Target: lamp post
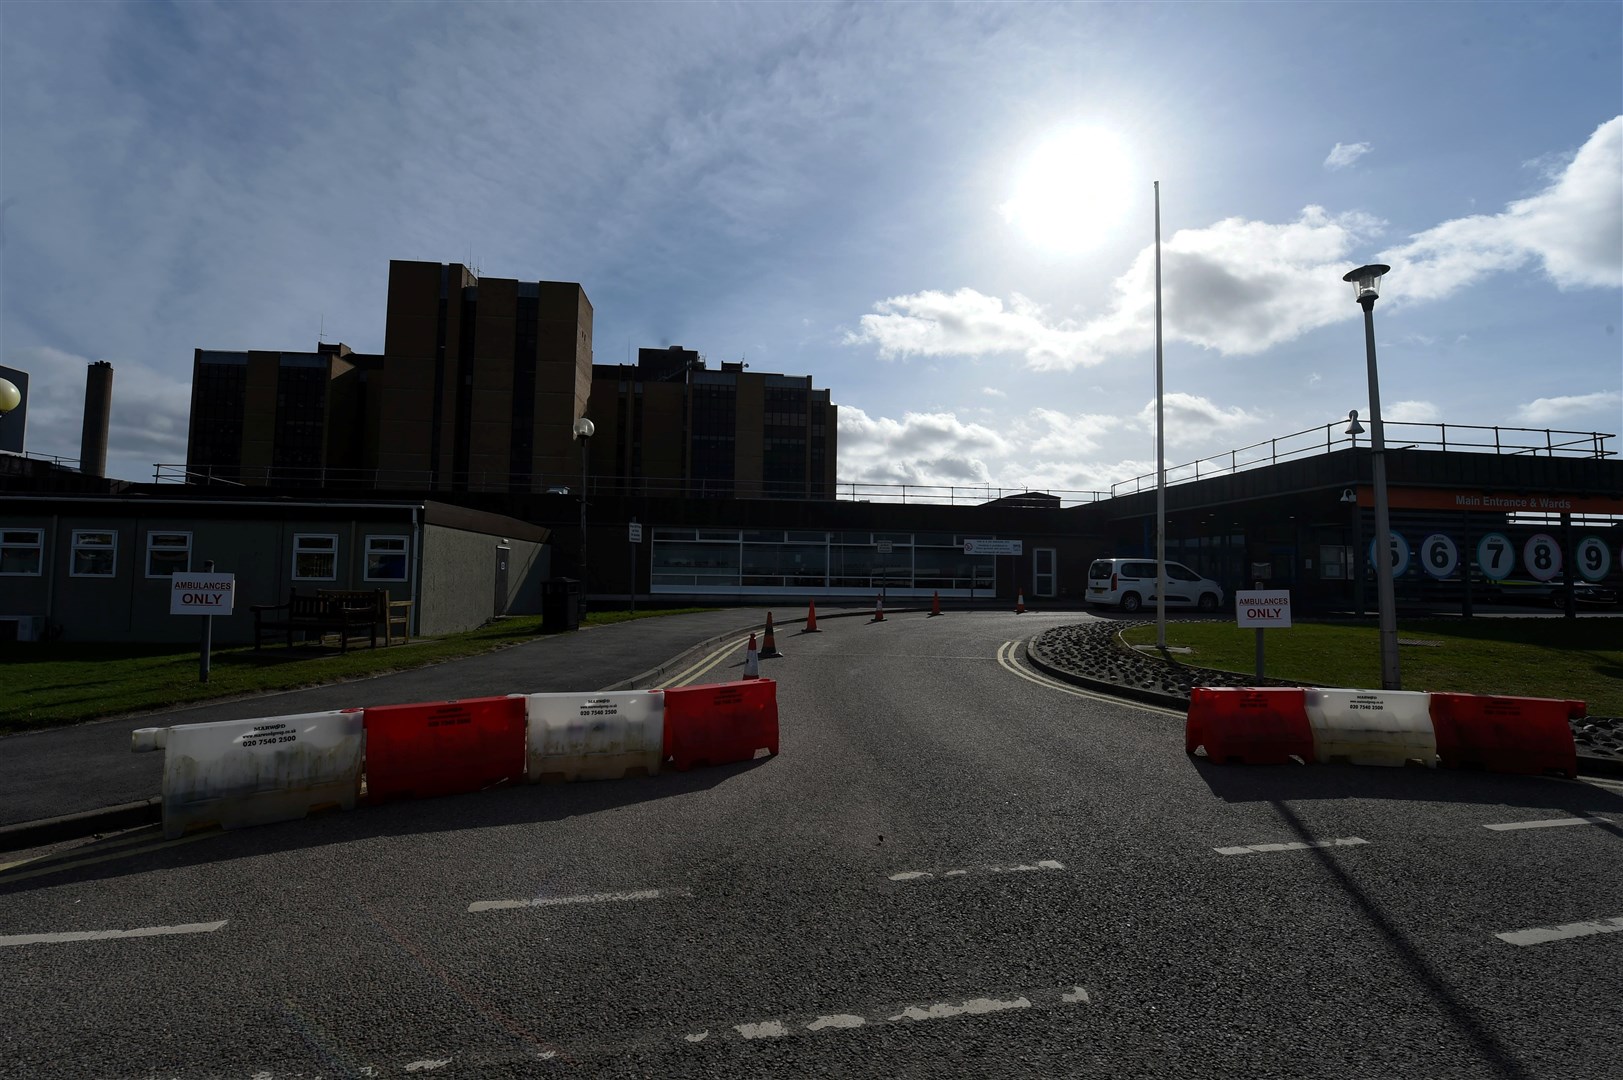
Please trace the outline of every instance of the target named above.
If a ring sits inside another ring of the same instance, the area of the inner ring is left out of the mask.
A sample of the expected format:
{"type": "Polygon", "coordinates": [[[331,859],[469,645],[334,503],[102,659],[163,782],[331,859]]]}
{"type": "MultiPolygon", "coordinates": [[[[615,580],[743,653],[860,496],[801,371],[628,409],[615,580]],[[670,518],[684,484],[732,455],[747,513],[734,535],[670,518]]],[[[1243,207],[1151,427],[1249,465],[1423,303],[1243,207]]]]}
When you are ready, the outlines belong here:
{"type": "Polygon", "coordinates": [[[1370,263],[1345,274],[1343,280],[1354,285],[1356,302],[1363,308],[1369,388],[1370,425],[1375,511],[1375,538],[1380,659],[1383,690],[1400,690],[1401,682],[1397,636],[1383,424],[1380,411],[1373,313],[1382,277],[1390,271],[1390,266],[1370,263]]]}
{"type": "Polygon", "coordinates": [[[595,426],[591,420],[582,415],[575,423],[573,430],[575,436],[581,443],[580,530],[580,547],[579,568],[581,588],[580,615],[584,618],[586,608],[588,560],[586,483],[587,479],[587,459],[590,437],[595,433],[595,426]]]}

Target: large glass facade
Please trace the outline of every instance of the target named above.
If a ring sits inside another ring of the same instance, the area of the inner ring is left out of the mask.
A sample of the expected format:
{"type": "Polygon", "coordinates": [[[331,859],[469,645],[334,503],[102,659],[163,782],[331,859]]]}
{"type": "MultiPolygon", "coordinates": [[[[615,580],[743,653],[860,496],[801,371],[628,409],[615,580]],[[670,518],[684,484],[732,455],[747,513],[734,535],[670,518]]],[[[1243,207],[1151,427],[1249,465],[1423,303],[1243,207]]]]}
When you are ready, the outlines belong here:
{"type": "Polygon", "coordinates": [[[869,594],[882,588],[897,595],[928,595],[936,591],[949,595],[991,594],[996,588],[996,557],[964,555],[964,534],[769,529],[755,530],[657,527],[652,530],[652,591],[656,593],[801,594],[869,594]]]}

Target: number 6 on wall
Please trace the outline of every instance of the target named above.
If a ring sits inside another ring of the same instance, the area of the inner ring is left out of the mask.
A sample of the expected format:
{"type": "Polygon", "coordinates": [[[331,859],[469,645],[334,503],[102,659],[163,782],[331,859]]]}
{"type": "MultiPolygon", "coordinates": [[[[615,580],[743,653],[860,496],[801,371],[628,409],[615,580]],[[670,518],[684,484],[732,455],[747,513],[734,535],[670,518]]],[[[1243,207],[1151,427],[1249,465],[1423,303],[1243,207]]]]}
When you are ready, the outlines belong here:
{"type": "Polygon", "coordinates": [[[1447,578],[1454,573],[1458,565],[1458,549],[1450,537],[1442,534],[1433,534],[1425,538],[1421,545],[1422,565],[1428,574],[1437,578],[1447,578]]]}

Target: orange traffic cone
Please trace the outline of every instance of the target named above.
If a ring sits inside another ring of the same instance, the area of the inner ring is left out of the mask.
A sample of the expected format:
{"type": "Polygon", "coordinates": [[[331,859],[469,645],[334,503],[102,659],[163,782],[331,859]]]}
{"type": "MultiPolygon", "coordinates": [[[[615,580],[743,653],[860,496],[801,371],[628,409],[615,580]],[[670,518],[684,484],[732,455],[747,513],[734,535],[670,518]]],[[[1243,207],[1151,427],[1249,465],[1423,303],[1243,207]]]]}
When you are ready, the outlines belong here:
{"type": "Polygon", "coordinates": [[[760,656],[764,658],[779,658],[783,655],[776,647],[775,643],[774,626],[772,614],[768,611],[760,656]]]}
{"type": "Polygon", "coordinates": [[[755,635],[752,631],[747,646],[743,678],[747,680],[760,678],[759,669],[759,658],[755,635]]]}
{"type": "Polygon", "coordinates": [[[883,602],[883,597],[879,596],[876,601],[876,609],[874,617],[869,621],[873,622],[884,621],[883,602]]]}
{"type": "Polygon", "coordinates": [[[1023,588],[1017,591],[1017,602],[1014,610],[1016,614],[1025,613],[1026,609],[1023,597],[1023,588]]]}
{"type": "Polygon", "coordinates": [[[810,600],[808,608],[808,613],[802,633],[809,633],[820,632],[816,622],[815,602],[810,600]]]}
{"type": "Polygon", "coordinates": [[[942,613],[940,604],[939,591],[937,590],[933,592],[932,607],[930,617],[938,616],[942,613]]]}

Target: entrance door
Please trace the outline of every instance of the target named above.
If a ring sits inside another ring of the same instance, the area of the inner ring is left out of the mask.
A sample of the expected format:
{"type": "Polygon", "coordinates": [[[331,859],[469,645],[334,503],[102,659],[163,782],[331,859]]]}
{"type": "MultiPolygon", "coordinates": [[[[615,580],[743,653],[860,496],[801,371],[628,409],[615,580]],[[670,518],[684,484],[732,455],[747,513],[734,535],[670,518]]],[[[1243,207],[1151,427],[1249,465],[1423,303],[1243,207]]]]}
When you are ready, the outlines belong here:
{"type": "Polygon", "coordinates": [[[1041,597],[1055,597],[1057,592],[1056,549],[1033,549],[1033,595],[1041,597]]]}
{"type": "Polygon", "coordinates": [[[508,570],[510,546],[498,546],[495,550],[494,593],[493,598],[493,613],[498,616],[505,615],[508,609],[508,583],[509,579],[508,570]]]}

